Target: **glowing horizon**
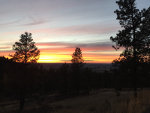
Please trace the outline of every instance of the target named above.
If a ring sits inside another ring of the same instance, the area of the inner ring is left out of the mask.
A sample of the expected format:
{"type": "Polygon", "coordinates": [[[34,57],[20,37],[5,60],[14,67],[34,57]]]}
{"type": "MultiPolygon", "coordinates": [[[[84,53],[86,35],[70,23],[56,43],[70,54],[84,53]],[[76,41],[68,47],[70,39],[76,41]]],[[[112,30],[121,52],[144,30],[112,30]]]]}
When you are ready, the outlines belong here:
{"type": "MultiPolygon", "coordinates": [[[[32,36],[34,41],[41,52],[40,58],[37,62],[56,63],[62,63],[66,62],[69,63],[71,59],[71,56],[75,49],[75,47],[79,47],[82,49],[83,57],[86,63],[111,63],[114,59],[118,58],[122,50],[116,51],[112,48],[113,43],[110,41],[110,37],[115,35],[121,28],[118,21],[116,19],[116,14],[113,13],[118,7],[114,0],[35,0],[18,0],[0,0],[0,13],[1,17],[0,26],[0,56],[7,56],[14,53],[12,50],[12,46],[15,42],[19,40],[20,35],[24,33],[24,32],[28,32],[33,34],[32,36]]],[[[140,9],[146,8],[150,6],[149,0],[136,0],[137,6],[140,9]]]]}
{"type": "MultiPolygon", "coordinates": [[[[65,47],[65,44],[61,43],[59,47],[59,43],[52,44],[50,43],[40,43],[42,44],[37,44],[38,49],[39,47],[40,52],[40,56],[38,62],[39,63],[71,63],[72,55],[75,49],[74,47],[65,47]],[[61,48],[62,44],[64,47],[65,48],[61,48]],[[48,44],[52,45],[51,46],[50,48],[48,44]]],[[[99,47],[95,46],[91,47],[91,44],[89,49],[89,47],[85,47],[81,48],[83,57],[85,63],[111,63],[114,59],[118,58],[121,51],[112,51],[113,49],[110,45],[110,47],[106,44],[104,48],[104,44],[102,47],[98,46],[99,47]]],[[[0,52],[0,56],[4,56],[8,58],[9,58],[10,53],[12,56],[14,53],[14,51],[10,50],[3,52],[5,53],[0,52]]],[[[81,44],[81,46],[85,46],[83,45],[81,44]]]]}
{"type": "MultiPolygon", "coordinates": [[[[71,56],[65,55],[60,55],[49,54],[45,55],[40,55],[40,57],[38,61],[36,62],[39,63],[71,63],[72,56],[70,55],[71,56]]],[[[83,56],[84,62],[85,63],[112,63],[113,60],[117,58],[118,58],[118,56],[114,56],[112,57],[108,56],[98,57],[93,57],[95,56],[89,57],[83,56]]],[[[3,57],[9,58],[9,56],[5,56],[3,57]]]]}

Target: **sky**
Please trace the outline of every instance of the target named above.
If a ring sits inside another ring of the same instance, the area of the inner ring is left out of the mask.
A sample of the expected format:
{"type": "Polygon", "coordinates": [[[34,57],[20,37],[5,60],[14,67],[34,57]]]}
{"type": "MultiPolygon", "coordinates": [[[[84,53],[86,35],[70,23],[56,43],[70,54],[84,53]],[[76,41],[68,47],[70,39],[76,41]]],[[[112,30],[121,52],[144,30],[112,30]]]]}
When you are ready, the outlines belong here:
{"type": "MultiPolygon", "coordinates": [[[[0,0],[0,56],[8,56],[15,53],[12,49],[12,45],[17,41],[19,41],[20,35],[26,32],[32,33],[33,40],[40,51],[40,57],[38,61],[40,63],[69,63],[72,57],[72,55],[76,47],[80,47],[82,51],[83,57],[86,63],[111,63],[114,59],[118,58],[122,50],[115,51],[112,47],[113,43],[110,41],[110,37],[115,35],[121,28],[114,12],[118,7],[114,0],[0,0]]],[[[138,9],[148,8],[150,5],[150,0],[137,0],[136,2],[138,9]]]]}

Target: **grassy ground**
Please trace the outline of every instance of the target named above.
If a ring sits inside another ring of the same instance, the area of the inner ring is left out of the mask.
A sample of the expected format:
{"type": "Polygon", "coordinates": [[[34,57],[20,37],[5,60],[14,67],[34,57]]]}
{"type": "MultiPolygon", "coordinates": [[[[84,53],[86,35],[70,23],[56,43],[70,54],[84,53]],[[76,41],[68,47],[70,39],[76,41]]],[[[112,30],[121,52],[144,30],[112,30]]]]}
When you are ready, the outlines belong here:
{"type": "MultiPolygon", "coordinates": [[[[101,90],[94,92],[88,96],[82,96],[66,99],[60,101],[52,102],[47,98],[49,97],[38,99],[35,101],[29,102],[31,101],[27,102],[26,101],[25,108],[22,112],[23,113],[150,113],[150,90],[146,89],[138,91],[138,97],[135,99],[133,96],[133,92],[131,91],[122,91],[120,96],[116,96],[116,94],[114,90],[101,90]]],[[[14,101],[13,104],[3,106],[0,106],[0,113],[17,113],[18,106],[17,102],[14,101]]]]}
{"type": "Polygon", "coordinates": [[[117,97],[115,93],[114,92],[109,90],[110,91],[106,91],[102,92],[100,91],[96,94],[88,96],[80,97],[75,98],[57,102],[52,104],[54,106],[59,106],[59,109],[56,109],[56,111],[52,113],[150,113],[150,90],[139,91],[137,99],[136,100],[133,96],[133,92],[129,91],[130,92],[126,91],[121,92],[121,96],[117,97]]]}

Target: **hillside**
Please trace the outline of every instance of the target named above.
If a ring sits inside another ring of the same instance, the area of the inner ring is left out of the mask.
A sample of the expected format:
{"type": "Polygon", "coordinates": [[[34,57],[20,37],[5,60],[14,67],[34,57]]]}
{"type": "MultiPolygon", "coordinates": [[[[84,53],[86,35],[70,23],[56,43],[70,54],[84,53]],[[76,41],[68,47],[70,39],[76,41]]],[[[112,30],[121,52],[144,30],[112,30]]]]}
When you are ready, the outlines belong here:
{"type": "MultiPolygon", "coordinates": [[[[23,109],[22,113],[149,113],[150,100],[149,93],[150,95],[150,90],[148,89],[140,90],[139,88],[137,100],[133,96],[133,92],[129,90],[122,91],[120,96],[116,96],[116,94],[114,90],[112,89],[102,89],[100,90],[94,91],[90,93],[90,95],[79,96],[70,98],[62,99],[58,100],[51,99],[52,95],[50,95],[39,97],[35,100],[25,100],[28,102],[25,104],[24,111],[23,109]]],[[[0,102],[1,107],[0,108],[1,113],[16,113],[17,111],[18,103],[17,105],[16,101],[9,101],[6,103],[6,101],[4,106],[4,103],[0,102]],[[7,104],[8,103],[13,103],[11,104],[7,104]],[[3,103],[3,107],[2,105],[3,103]]]]}

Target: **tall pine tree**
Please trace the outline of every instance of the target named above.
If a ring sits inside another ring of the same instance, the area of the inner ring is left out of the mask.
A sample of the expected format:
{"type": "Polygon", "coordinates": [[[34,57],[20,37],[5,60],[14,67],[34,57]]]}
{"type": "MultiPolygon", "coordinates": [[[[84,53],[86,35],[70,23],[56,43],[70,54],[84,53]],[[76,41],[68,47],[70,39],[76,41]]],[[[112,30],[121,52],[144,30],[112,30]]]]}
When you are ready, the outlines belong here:
{"type": "Polygon", "coordinates": [[[124,47],[125,49],[121,55],[120,55],[122,58],[118,60],[126,60],[131,59],[135,62],[145,62],[150,54],[150,24],[149,26],[150,20],[150,8],[146,9],[141,10],[143,11],[138,11],[140,10],[136,8],[135,0],[120,0],[116,2],[120,8],[115,11],[115,12],[117,15],[117,20],[119,20],[119,22],[122,28],[122,30],[118,30],[120,31],[116,34],[116,37],[110,37],[111,40],[117,44],[114,46],[113,46],[117,51],[120,47],[124,47]]]}
{"type": "Polygon", "coordinates": [[[76,47],[75,51],[72,55],[72,61],[71,59],[72,63],[79,64],[80,62],[80,64],[84,62],[82,55],[82,52],[80,48],[78,47],[76,47]]]}
{"type": "Polygon", "coordinates": [[[21,35],[19,42],[15,42],[14,46],[13,44],[13,50],[16,52],[14,53],[16,54],[12,55],[12,59],[17,62],[26,63],[36,63],[39,58],[40,52],[36,46],[35,47],[35,42],[33,42],[32,35],[31,33],[25,32],[25,33],[21,35]]]}
{"type": "Polygon", "coordinates": [[[150,61],[150,8],[141,10],[137,9],[135,0],[120,0],[116,2],[120,8],[115,11],[115,12],[117,15],[117,20],[119,20],[119,22],[122,28],[122,30],[119,30],[115,37],[110,37],[110,41],[111,40],[117,44],[114,46],[113,47],[117,50],[121,47],[125,48],[124,49],[124,51],[120,54],[120,58],[119,58],[113,61],[116,63],[118,63],[122,65],[127,64],[127,66],[130,66],[129,71],[130,69],[130,73],[132,73],[133,77],[134,89],[136,93],[137,82],[136,79],[137,70],[140,63],[146,63],[150,61]]]}

